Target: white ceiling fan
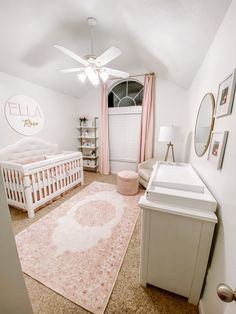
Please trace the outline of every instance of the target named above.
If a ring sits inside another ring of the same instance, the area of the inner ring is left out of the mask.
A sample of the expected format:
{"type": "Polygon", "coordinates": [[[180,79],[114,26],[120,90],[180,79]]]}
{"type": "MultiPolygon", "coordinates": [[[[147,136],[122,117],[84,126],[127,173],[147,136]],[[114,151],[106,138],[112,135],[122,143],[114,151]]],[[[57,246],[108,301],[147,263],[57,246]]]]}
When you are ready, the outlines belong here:
{"type": "Polygon", "coordinates": [[[106,82],[109,76],[109,75],[122,78],[127,78],[129,75],[129,73],[122,71],[110,68],[104,66],[114,59],[121,55],[121,51],[118,47],[113,46],[108,49],[98,57],[95,56],[93,52],[93,30],[97,23],[95,18],[89,17],[87,20],[88,25],[90,26],[91,32],[91,53],[83,57],[79,56],[70,50],[64,47],[59,45],[55,45],[54,47],[72,58],[85,67],[80,67],[64,69],[59,71],[63,73],[78,73],[77,75],[81,82],[85,82],[87,78],[93,85],[97,86],[101,80],[104,82],[106,82]]]}

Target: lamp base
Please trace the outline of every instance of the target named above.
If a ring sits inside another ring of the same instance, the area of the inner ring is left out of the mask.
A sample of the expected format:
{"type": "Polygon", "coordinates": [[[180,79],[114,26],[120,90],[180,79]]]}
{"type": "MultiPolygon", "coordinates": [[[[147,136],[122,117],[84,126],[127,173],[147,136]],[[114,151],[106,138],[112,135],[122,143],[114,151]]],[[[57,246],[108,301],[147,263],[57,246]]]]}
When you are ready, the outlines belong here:
{"type": "Polygon", "coordinates": [[[164,161],[166,162],[167,161],[170,150],[171,150],[172,155],[172,159],[174,163],[175,162],[174,151],[174,146],[170,141],[167,145],[167,149],[164,161]]]}

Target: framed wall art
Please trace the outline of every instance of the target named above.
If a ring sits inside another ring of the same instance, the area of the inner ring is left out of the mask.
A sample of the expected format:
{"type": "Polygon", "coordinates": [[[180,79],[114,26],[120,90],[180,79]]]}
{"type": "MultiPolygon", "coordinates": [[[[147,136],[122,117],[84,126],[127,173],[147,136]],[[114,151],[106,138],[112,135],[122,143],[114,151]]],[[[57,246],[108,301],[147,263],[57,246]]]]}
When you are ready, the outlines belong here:
{"type": "Polygon", "coordinates": [[[222,168],[222,165],[225,151],[228,134],[228,131],[213,131],[211,136],[211,140],[208,155],[208,159],[218,170],[222,168]]]}
{"type": "Polygon", "coordinates": [[[231,114],[233,104],[234,100],[236,81],[236,68],[224,81],[219,84],[217,99],[215,111],[215,115],[214,115],[216,118],[224,116],[231,114]]]}

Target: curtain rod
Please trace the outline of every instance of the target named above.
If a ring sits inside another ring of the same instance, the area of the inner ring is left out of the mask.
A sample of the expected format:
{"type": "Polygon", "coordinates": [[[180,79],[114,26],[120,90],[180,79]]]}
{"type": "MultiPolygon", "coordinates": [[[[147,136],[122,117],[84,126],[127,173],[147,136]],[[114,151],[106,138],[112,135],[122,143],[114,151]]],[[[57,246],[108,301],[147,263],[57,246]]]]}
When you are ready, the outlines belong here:
{"type": "MultiPolygon", "coordinates": [[[[137,77],[149,75],[155,75],[155,72],[151,72],[149,73],[145,73],[133,75],[129,75],[128,78],[137,77]]],[[[109,78],[109,80],[113,80],[122,79],[122,77],[112,77],[114,78],[109,78]]]]}

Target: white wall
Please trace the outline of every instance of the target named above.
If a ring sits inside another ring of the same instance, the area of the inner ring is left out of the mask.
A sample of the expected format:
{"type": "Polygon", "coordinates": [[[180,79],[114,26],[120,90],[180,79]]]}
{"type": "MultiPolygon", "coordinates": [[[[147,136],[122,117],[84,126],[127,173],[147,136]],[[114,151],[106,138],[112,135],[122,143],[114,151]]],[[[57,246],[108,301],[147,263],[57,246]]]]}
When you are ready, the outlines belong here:
{"type": "MultiPolygon", "coordinates": [[[[168,81],[163,80],[158,77],[156,81],[156,93],[155,97],[156,101],[155,112],[155,126],[154,149],[154,156],[158,158],[158,159],[163,161],[166,150],[167,144],[162,142],[158,142],[159,130],[159,126],[167,126],[171,125],[183,127],[183,134],[185,134],[187,129],[187,90],[183,89],[172,83],[168,81]]],[[[176,161],[184,161],[185,156],[184,143],[176,143],[174,145],[175,157],[176,161]]]]}
{"type": "MultiPolygon", "coordinates": [[[[158,142],[159,127],[163,125],[170,125],[181,126],[186,130],[187,112],[187,90],[181,88],[174,84],[168,81],[164,80],[157,76],[156,78],[155,101],[155,125],[154,148],[154,156],[163,161],[166,150],[166,143],[162,143],[158,142]]],[[[79,99],[78,108],[78,112],[77,116],[81,116],[85,115],[90,116],[99,116],[100,108],[100,89],[91,86],[91,91],[79,99]]],[[[176,161],[183,161],[185,157],[184,154],[184,144],[176,143],[175,148],[176,161]]]]}
{"type": "MultiPolygon", "coordinates": [[[[216,288],[219,283],[223,282],[229,285],[234,289],[236,286],[236,247],[235,243],[236,237],[236,187],[235,189],[236,161],[236,102],[235,100],[232,115],[216,119],[214,130],[229,130],[229,135],[222,170],[218,171],[207,161],[207,153],[201,158],[197,157],[192,146],[191,151],[190,160],[208,186],[218,202],[219,206],[218,213],[219,223],[217,229],[214,248],[206,283],[201,303],[203,309],[205,314],[232,314],[236,313],[236,303],[226,304],[219,300],[216,293],[216,288]]],[[[189,93],[189,101],[191,129],[193,131],[198,108],[201,101],[205,93],[212,92],[217,96],[218,84],[226,78],[233,70],[236,66],[236,43],[235,39],[236,21],[236,0],[233,0],[229,9],[203,62],[191,86],[189,93]]]]}
{"type": "Polygon", "coordinates": [[[70,96],[65,95],[24,80],[0,72],[0,149],[7,145],[15,142],[24,136],[19,134],[10,127],[5,118],[4,109],[6,101],[13,96],[20,94],[29,96],[35,99],[40,105],[44,113],[45,119],[45,124],[41,132],[35,135],[48,141],[59,144],[60,148],[65,149],[76,149],[77,144],[76,135],[77,137],[76,122],[76,111],[78,99],[70,96]]]}

